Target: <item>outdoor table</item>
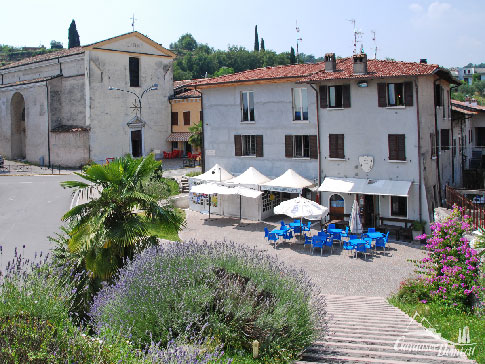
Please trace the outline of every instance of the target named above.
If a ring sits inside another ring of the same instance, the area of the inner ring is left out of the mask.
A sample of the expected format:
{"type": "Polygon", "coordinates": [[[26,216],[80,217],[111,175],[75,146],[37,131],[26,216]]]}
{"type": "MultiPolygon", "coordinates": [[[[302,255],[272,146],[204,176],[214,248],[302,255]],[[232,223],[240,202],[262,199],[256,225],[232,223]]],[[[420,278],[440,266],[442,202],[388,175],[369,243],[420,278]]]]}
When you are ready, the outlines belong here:
{"type": "Polygon", "coordinates": [[[354,246],[358,246],[356,245],[360,243],[366,244],[367,247],[367,244],[372,244],[368,242],[363,239],[352,239],[348,241],[350,242],[349,243],[354,246]]]}
{"type": "Polygon", "coordinates": [[[335,228],[336,229],[327,229],[327,233],[340,233],[344,232],[344,230],[335,228]]]}
{"type": "Polygon", "coordinates": [[[287,230],[278,229],[274,229],[269,233],[274,233],[278,236],[283,236],[287,230]]]}
{"type": "Polygon", "coordinates": [[[384,237],[384,234],[379,232],[373,232],[369,233],[364,233],[364,235],[365,235],[373,240],[384,237]]]}
{"type": "Polygon", "coordinates": [[[297,223],[294,222],[287,224],[292,228],[300,226],[303,226],[301,227],[305,226],[305,225],[301,223],[297,223]]]}

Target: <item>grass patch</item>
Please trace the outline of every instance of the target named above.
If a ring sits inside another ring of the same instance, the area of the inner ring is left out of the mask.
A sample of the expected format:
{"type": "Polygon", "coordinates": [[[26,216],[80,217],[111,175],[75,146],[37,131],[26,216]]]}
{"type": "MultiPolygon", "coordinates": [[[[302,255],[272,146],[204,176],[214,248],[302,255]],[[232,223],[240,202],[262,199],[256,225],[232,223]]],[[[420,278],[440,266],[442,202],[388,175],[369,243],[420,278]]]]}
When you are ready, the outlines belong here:
{"type": "Polygon", "coordinates": [[[480,364],[485,364],[485,316],[477,316],[471,313],[465,313],[455,308],[443,306],[438,303],[429,303],[425,304],[421,303],[414,304],[408,303],[404,303],[395,297],[391,297],[389,302],[402,310],[412,317],[416,311],[420,315],[428,320],[431,326],[441,333],[442,337],[453,342],[458,342],[458,337],[460,330],[467,326],[469,327],[471,342],[477,344],[473,354],[468,355],[469,359],[474,359],[480,364]]]}
{"type": "MultiPolygon", "coordinates": [[[[169,227],[165,226],[161,226],[159,230],[162,234],[158,238],[165,239],[171,241],[181,241],[180,237],[179,236],[179,232],[169,226],[169,227]]],[[[179,215],[185,222],[186,215],[185,211],[181,209],[175,208],[174,210],[177,215],[179,215]]]]}

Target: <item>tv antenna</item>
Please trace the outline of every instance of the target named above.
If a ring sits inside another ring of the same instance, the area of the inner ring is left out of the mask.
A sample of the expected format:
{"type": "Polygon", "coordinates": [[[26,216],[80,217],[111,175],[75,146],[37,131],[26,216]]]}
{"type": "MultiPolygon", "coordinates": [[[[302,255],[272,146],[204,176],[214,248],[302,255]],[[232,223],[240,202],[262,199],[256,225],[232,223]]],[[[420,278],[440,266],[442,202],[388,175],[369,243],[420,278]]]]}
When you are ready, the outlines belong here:
{"type": "Polygon", "coordinates": [[[296,59],[298,64],[299,62],[299,42],[303,41],[301,40],[303,39],[299,36],[300,30],[296,19],[296,31],[297,35],[296,44],[296,59]]]}
{"type": "Polygon", "coordinates": [[[371,32],[373,35],[372,39],[374,43],[375,47],[375,50],[374,59],[377,59],[377,52],[378,48],[376,42],[376,34],[375,36],[376,32],[373,30],[371,30],[371,32]]]}
{"type": "Polygon", "coordinates": [[[134,14],[133,12],[133,16],[130,18],[132,21],[131,27],[132,25],[133,33],[135,30],[135,21],[139,19],[136,19],[134,14]]]}
{"type": "Polygon", "coordinates": [[[356,20],[354,19],[349,19],[347,20],[353,24],[354,42],[353,47],[354,45],[353,53],[356,54],[357,52],[357,41],[360,40],[360,36],[364,34],[364,33],[356,29],[356,20]]]}

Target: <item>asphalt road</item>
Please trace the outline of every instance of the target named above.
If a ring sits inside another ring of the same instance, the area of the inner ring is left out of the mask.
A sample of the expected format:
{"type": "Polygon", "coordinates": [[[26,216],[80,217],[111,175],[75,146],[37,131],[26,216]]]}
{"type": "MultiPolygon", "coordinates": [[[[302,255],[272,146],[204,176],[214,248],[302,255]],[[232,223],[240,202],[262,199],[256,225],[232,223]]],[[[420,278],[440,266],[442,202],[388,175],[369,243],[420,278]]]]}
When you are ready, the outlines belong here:
{"type": "Polygon", "coordinates": [[[0,269],[6,266],[7,262],[13,258],[15,249],[25,257],[30,259],[34,257],[35,253],[47,253],[52,245],[46,237],[55,235],[62,223],[61,218],[70,206],[72,189],[63,189],[60,185],[61,181],[77,179],[75,175],[48,176],[0,176],[0,243],[2,250],[0,257],[0,269]]]}

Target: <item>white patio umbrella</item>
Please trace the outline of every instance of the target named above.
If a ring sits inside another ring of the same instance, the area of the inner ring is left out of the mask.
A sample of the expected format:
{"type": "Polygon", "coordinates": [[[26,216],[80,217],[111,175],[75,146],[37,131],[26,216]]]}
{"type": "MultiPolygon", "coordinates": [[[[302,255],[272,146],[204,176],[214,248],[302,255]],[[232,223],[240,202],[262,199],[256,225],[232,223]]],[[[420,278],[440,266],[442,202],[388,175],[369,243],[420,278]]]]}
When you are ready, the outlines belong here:
{"type": "Polygon", "coordinates": [[[354,200],[350,220],[350,231],[354,233],[362,233],[363,231],[361,221],[360,222],[359,208],[357,200],[354,200]]]}
{"type": "Polygon", "coordinates": [[[300,218],[300,236],[301,234],[301,218],[305,218],[309,220],[319,220],[327,215],[328,211],[328,208],[319,204],[315,202],[299,196],[299,197],[288,200],[281,203],[277,206],[274,209],[275,214],[283,214],[288,216],[292,218],[300,218]]]}

